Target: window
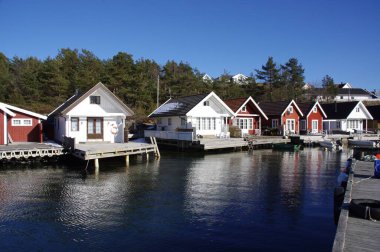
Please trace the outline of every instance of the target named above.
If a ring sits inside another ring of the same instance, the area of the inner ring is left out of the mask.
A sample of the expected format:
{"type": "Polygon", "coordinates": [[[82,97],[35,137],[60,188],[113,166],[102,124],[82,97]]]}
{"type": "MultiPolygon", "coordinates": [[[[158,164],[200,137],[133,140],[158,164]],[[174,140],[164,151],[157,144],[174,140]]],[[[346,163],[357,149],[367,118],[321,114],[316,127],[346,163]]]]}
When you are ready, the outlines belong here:
{"type": "Polygon", "coordinates": [[[90,96],[90,104],[100,104],[100,96],[90,96]]]}
{"type": "Polygon", "coordinates": [[[172,118],[168,118],[168,126],[171,126],[172,124],[172,118]]]}
{"type": "Polygon", "coordinates": [[[352,100],[354,100],[356,98],[352,96],[351,99],[352,100]]]}
{"type": "Polygon", "coordinates": [[[181,118],[181,126],[186,126],[186,118],[181,118]]]}
{"type": "Polygon", "coordinates": [[[241,129],[253,129],[253,119],[251,118],[237,118],[235,119],[233,124],[237,126],[241,129]]]}
{"type": "Polygon", "coordinates": [[[72,117],[71,120],[71,131],[79,131],[79,118],[77,117],[72,117]]]}
{"type": "Polygon", "coordinates": [[[343,99],[343,96],[340,96],[340,99],[343,99]]]}
{"type": "Polygon", "coordinates": [[[243,106],[241,111],[244,112],[246,112],[247,111],[246,106],[243,106]]]}
{"type": "Polygon", "coordinates": [[[313,108],[313,113],[317,113],[317,107],[315,105],[313,108]]]}
{"type": "Polygon", "coordinates": [[[301,120],[300,122],[300,126],[301,130],[306,130],[306,120],[301,120]]]}
{"type": "Polygon", "coordinates": [[[216,119],[214,118],[196,118],[196,124],[197,130],[215,130],[216,128],[216,119]]]}
{"type": "Polygon", "coordinates": [[[209,101],[204,101],[203,105],[204,103],[204,106],[209,106],[209,101]]]}
{"type": "Polygon", "coordinates": [[[358,107],[356,107],[356,112],[360,112],[360,108],[358,107]]]}
{"type": "Polygon", "coordinates": [[[278,126],[278,119],[272,119],[272,128],[277,128],[278,126]]]}
{"type": "Polygon", "coordinates": [[[32,119],[12,119],[11,124],[13,126],[32,126],[32,119]]]}
{"type": "Polygon", "coordinates": [[[293,107],[291,105],[288,110],[290,112],[288,113],[293,113],[293,107]]]}

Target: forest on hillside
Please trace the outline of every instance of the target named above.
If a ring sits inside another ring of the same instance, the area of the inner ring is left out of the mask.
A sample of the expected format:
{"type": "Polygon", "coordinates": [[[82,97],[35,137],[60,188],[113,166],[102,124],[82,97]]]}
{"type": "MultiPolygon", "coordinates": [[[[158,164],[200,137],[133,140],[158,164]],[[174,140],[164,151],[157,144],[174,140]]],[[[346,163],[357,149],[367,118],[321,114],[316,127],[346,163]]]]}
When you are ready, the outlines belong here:
{"type": "MultiPolygon", "coordinates": [[[[33,57],[21,58],[16,56],[10,59],[0,52],[0,101],[41,113],[47,114],[74,94],[76,90],[84,92],[99,82],[104,84],[130,107],[135,111],[137,118],[144,118],[156,108],[157,83],[159,78],[159,99],[161,104],[171,97],[177,97],[214,91],[217,95],[224,99],[252,96],[256,101],[299,100],[312,99],[304,94],[305,91],[301,88],[304,84],[304,69],[295,57],[284,64],[277,65],[271,56],[266,63],[254,71],[243,85],[232,82],[230,74],[226,71],[218,78],[211,82],[204,82],[202,78],[204,73],[193,67],[189,63],[169,61],[164,65],[160,65],[153,60],[144,58],[135,60],[132,55],[125,52],[119,52],[111,58],[104,60],[100,59],[90,51],[64,48],[60,50],[54,58],[49,57],[43,60],[33,57]]],[[[334,84],[331,77],[325,76],[322,82],[326,90],[334,84]]]]}

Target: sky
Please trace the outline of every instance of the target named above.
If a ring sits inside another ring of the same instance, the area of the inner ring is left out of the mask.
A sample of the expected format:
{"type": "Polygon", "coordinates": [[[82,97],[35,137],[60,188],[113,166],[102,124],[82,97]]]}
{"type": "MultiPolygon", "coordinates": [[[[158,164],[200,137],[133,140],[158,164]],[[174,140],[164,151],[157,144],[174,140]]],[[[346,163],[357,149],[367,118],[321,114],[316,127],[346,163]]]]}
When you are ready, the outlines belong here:
{"type": "Polygon", "coordinates": [[[101,59],[110,59],[119,52],[131,53],[136,61],[141,58],[151,59],[162,65],[171,60],[186,62],[201,72],[216,78],[225,72],[232,74],[242,73],[248,76],[265,64],[270,55],[278,65],[284,64],[291,58],[297,58],[305,70],[305,81],[319,86],[324,75],[330,75],[336,83],[348,82],[355,87],[380,90],[380,0],[277,0],[265,1],[249,0],[245,1],[239,0],[148,0],[132,1],[100,0],[0,0],[0,51],[10,58],[17,56],[23,58],[31,56],[43,59],[47,57],[55,57],[61,48],[82,49],[90,50],[101,59]]]}

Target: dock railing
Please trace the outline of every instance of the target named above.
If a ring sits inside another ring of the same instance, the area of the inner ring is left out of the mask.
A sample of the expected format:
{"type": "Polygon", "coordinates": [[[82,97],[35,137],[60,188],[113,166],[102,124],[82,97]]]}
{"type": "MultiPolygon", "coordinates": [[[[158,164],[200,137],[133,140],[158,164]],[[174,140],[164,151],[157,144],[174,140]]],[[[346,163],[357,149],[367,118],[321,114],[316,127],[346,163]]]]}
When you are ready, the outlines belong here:
{"type": "Polygon", "coordinates": [[[195,136],[194,132],[188,132],[168,131],[159,131],[149,130],[145,130],[144,132],[144,136],[147,137],[155,137],[158,139],[167,139],[174,140],[191,141],[196,140],[196,134],[195,136]]]}

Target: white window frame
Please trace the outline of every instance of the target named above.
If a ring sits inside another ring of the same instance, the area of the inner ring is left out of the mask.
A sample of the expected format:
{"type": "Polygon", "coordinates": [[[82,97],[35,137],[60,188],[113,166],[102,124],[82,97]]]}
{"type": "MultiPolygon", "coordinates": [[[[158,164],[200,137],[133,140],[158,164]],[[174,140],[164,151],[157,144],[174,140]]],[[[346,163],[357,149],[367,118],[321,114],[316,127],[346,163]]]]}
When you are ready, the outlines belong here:
{"type": "Polygon", "coordinates": [[[313,109],[313,113],[317,113],[317,108],[316,105],[313,109]]]}
{"type": "Polygon", "coordinates": [[[246,106],[243,106],[241,111],[244,112],[248,111],[247,110],[246,106]]]}
{"type": "Polygon", "coordinates": [[[33,124],[33,123],[32,119],[18,118],[12,118],[11,125],[14,126],[32,126],[33,124]],[[14,122],[18,121],[21,123],[16,123],[14,122]]]}
{"type": "Polygon", "coordinates": [[[311,129],[313,133],[317,133],[318,131],[319,124],[318,120],[312,120],[311,125],[311,129]],[[315,129],[314,127],[314,122],[316,127],[315,129]]]}
{"type": "Polygon", "coordinates": [[[71,117],[70,122],[71,126],[70,128],[72,132],[78,132],[79,130],[79,117],[71,117]],[[76,124],[73,124],[73,119],[76,119],[77,121],[76,129],[75,129],[72,127],[76,124]]]}
{"type": "Polygon", "coordinates": [[[272,119],[272,128],[277,128],[279,124],[278,121],[279,123],[278,119],[272,119]]]}
{"type": "Polygon", "coordinates": [[[206,106],[210,106],[209,103],[209,101],[204,101],[203,105],[206,106]]]}
{"type": "Polygon", "coordinates": [[[293,113],[293,106],[289,106],[288,111],[290,112],[288,113],[293,113]]]}
{"type": "Polygon", "coordinates": [[[358,107],[356,107],[356,112],[360,112],[360,108],[358,107]]]}

